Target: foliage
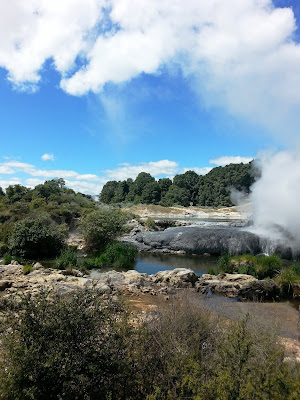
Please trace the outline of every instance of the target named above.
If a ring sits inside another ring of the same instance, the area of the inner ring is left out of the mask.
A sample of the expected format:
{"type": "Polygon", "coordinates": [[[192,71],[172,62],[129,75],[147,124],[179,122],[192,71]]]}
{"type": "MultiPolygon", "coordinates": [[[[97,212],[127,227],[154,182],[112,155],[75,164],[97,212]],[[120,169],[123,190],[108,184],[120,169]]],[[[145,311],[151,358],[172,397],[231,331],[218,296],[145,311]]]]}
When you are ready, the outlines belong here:
{"type": "Polygon", "coordinates": [[[78,263],[77,258],[77,253],[76,249],[69,247],[67,249],[63,250],[61,254],[57,260],[55,261],[54,268],[60,269],[62,270],[71,269],[75,267],[77,267],[78,263]]]}
{"type": "Polygon", "coordinates": [[[231,164],[224,167],[218,167],[214,168],[207,174],[202,176],[193,171],[187,171],[174,177],[173,182],[168,178],[159,179],[157,183],[150,174],[144,172],[140,173],[135,181],[129,180],[120,182],[114,181],[110,181],[105,184],[100,195],[100,201],[107,204],[127,202],[150,204],[158,204],[169,206],[179,205],[184,206],[194,205],[210,207],[230,206],[233,204],[231,199],[230,192],[232,188],[247,194],[250,192],[250,188],[259,174],[257,170],[253,167],[252,163],[246,164],[231,164]]]}
{"type": "Polygon", "coordinates": [[[3,339],[4,350],[1,359],[0,378],[1,400],[54,399],[116,399],[133,398],[126,392],[133,389],[131,383],[133,372],[130,356],[130,349],[127,338],[131,336],[132,329],[127,322],[128,318],[126,312],[119,303],[103,303],[97,293],[89,292],[79,292],[67,298],[62,298],[42,292],[35,300],[29,297],[24,298],[18,307],[18,316],[12,311],[10,324],[11,330],[3,339]]]}
{"type": "Polygon", "coordinates": [[[233,273],[233,267],[230,261],[230,257],[229,254],[225,253],[220,256],[218,260],[218,270],[222,273],[233,273]]]}
{"type": "Polygon", "coordinates": [[[217,274],[214,268],[211,267],[210,269],[209,267],[207,273],[211,275],[217,275],[217,274]]]}
{"type": "Polygon", "coordinates": [[[230,261],[233,267],[234,272],[243,273],[251,275],[259,279],[269,278],[273,278],[279,272],[282,267],[282,261],[279,256],[275,255],[259,257],[248,254],[245,255],[237,256],[231,258],[230,261]]]}
{"type": "Polygon", "coordinates": [[[64,245],[64,240],[67,232],[66,227],[55,224],[47,214],[42,214],[35,217],[31,216],[19,221],[14,224],[10,239],[10,249],[12,254],[15,255],[21,256],[27,259],[44,258],[56,256],[60,252],[64,245]]]}
{"type": "Polygon", "coordinates": [[[79,229],[83,235],[85,239],[87,246],[91,249],[97,249],[102,248],[108,243],[115,238],[121,233],[125,223],[130,219],[130,214],[125,213],[118,209],[114,209],[110,210],[97,210],[90,213],[83,218],[79,227],[79,229]]]}
{"type": "Polygon", "coordinates": [[[95,264],[99,267],[107,267],[124,268],[128,269],[132,267],[134,263],[137,253],[137,249],[132,245],[120,242],[114,242],[107,245],[104,252],[95,260],[95,264]]]}
{"type": "Polygon", "coordinates": [[[282,269],[276,277],[276,283],[280,286],[282,294],[288,296],[293,294],[293,284],[294,284],[300,281],[300,277],[299,268],[296,264],[295,266],[293,266],[282,269]]]}
{"type": "Polygon", "coordinates": [[[32,265],[29,265],[27,264],[23,266],[23,274],[26,275],[27,275],[33,271],[33,269],[32,265]]]}
{"type": "Polygon", "coordinates": [[[150,230],[156,230],[157,228],[157,226],[155,222],[152,218],[149,217],[144,223],[145,227],[150,230]]]}
{"type": "Polygon", "coordinates": [[[10,264],[12,260],[12,258],[11,254],[7,253],[5,253],[3,257],[3,264],[6,265],[10,264]]]}
{"type": "Polygon", "coordinates": [[[300,395],[300,367],[284,360],[283,348],[274,332],[247,316],[238,321],[222,320],[201,307],[197,298],[187,297],[172,300],[168,305],[162,305],[143,322],[135,323],[119,301],[103,301],[96,291],[79,291],[63,298],[49,293],[40,293],[34,298],[26,297],[20,302],[9,304],[8,315],[2,337],[2,355],[0,359],[0,393],[3,400],[77,399],[156,400],[192,399],[209,400],[297,400],[300,395]]]}

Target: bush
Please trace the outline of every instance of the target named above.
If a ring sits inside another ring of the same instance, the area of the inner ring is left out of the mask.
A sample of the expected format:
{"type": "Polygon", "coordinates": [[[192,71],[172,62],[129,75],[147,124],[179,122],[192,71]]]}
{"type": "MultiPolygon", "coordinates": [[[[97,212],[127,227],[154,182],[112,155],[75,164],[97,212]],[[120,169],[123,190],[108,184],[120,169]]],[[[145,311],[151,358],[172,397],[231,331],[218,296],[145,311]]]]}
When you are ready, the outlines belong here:
{"type": "Polygon", "coordinates": [[[63,299],[48,293],[40,294],[36,299],[25,297],[18,307],[18,317],[12,309],[10,325],[12,330],[3,338],[3,353],[1,359],[0,380],[1,400],[50,399],[118,399],[133,398],[126,394],[132,389],[131,385],[133,373],[129,347],[127,338],[131,336],[132,329],[127,322],[128,318],[126,312],[119,303],[103,303],[97,293],[91,292],[81,292],[63,299]]]}
{"type": "Polygon", "coordinates": [[[147,218],[147,219],[144,223],[145,227],[149,230],[156,230],[157,228],[157,226],[155,222],[152,218],[147,218]]]}
{"type": "Polygon", "coordinates": [[[23,274],[26,275],[27,275],[33,271],[33,269],[32,265],[24,265],[23,270],[23,274]]]}
{"type": "Polygon", "coordinates": [[[90,213],[83,218],[81,223],[79,229],[83,235],[86,242],[87,247],[91,249],[96,249],[103,248],[109,242],[117,237],[122,231],[124,225],[127,221],[129,217],[126,213],[124,213],[119,210],[98,210],[90,213]]]}
{"type": "Polygon", "coordinates": [[[210,269],[209,267],[207,273],[211,275],[216,275],[217,274],[215,270],[213,270],[215,269],[211,267],[210,269]]]}
{"type": "Polygon", "coordinates": [[[111,267],[128,269],[132,267],[134,263],[137,253],[137,249],[132,245],[120,242],[114,242],[106,246],[105,252],[98,257],[95,261],[96,264],[101,267],[111,267]]]}
{"type": "Polygon", "coordinates": [[[230,261],[230,257],[229,254],[225,253],[220,256],[218,260],[218,270],[222,273],[233,273],[233,266],[230,261]]]}
{"type": "Polygon", "coordinates": [[[300,277],[297,273],[293,268],[294,267],[290,267],[282,269],[275,279],[277,284],[280,286],[281,291],[283,295],[292,295],[293,293],[293,284],[300,281],[300,277]]]}
{"type": "Polygon", "coordinates": [[[271,256],[260,257],[256,257],[255,263],[256,265],[256,270],[257,278],[259,279],[263,279],[268,277],[271,278],[275,276],[280,270],[282,266],[282,262],[279,256],[275,255],[271,255],[271,256]]]}
{"type": "Polygon", "coordinates": [[[56,256],[60,252],[64,245],[64,241],[67,231],[65,226],[57,226],[46,213],[35,217],[30,216],[14,224],[10,239],[10,249],[12,254],[21,256],[27,259],[44,258],[56,256]]]}
{"type": "Polygon", "coordinates": [[[8,253],[6,253],[5,255],[4,253],[3,260],[3,264],[6,265],[10,264],[12,260],[12,256],[8,253]]]}
{"type": "Polygon", "coordinates": [[[67,248],[62,252],[60,256],[56,261],[54,265],[54,269],[55,268],[63,270],[70,269],[77,267],[78,263],[77,256],[77,250],[73,248],[67,248]]]}

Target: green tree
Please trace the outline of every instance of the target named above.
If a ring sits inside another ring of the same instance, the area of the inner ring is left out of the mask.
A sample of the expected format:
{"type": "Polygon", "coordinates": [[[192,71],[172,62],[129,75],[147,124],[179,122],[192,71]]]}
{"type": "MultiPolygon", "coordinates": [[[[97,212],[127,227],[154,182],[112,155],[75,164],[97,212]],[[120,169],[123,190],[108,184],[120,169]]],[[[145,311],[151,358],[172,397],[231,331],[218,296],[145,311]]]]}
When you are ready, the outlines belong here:
{"type": "Polygon", "coordinates": [[[147,184],[145,186],[142,192],[141,199],[142,203],[149,204],[156,204],[160,201],[161,197],[161,188],[159,184],[159,183],[154,181],[147,184]]]}
{"type": "Polygon", "coordinates": [[[11,253],[29,259],[53,257],[59,254],[64,245],[64,240],[68,231],[65,226],[59,226],[53,222],[49,215],[45,214],[29,216],[24,219],[19,221],[14,224],[10,237],[9,245],[11,253]]]}
{"type": "Polygon", "coordinates": [[[189,198],[189,193],[187,189],[181,188],[173,184],[169,189],[165,196],[165,202],[167,206],[180,205],[185,206],[189,206],[190,199],[189,198]]]}
{"type": "Polygon", "coordinates": [[[196,172],[189,170],[191,171],[186,171],[184,174],[176,175],[173,180],[173,184],[179,187],[188,191],[189,193],[189,200],[195,204],[197,203],[198,191],[199,180],[199,176],[196,172]]]}
{"type": "Polygon", "coordinates": [[[116,190],[118,186],[118,182],[116,181],[109,181],[104,185],[99,198],[100,202],[107,204],[110,204],[113,197],[114,197],[115,193],[116,190]]]}
{"type": "Polygon", "coordinates": [[[124,225],[127,220],[128,216],[124,213],[119,210],[95,210],[84,217],[81,222],[79,229],[82,233],[85,239],[87,246],[91,249],[95,249],[102,248],[110,241],[116,238],[122,231],[124,225]]]}
{"type": "Polygon", "coordinates": [[[21,185],[17,184],[15,185],[11,185],[7,187],[6,192],[6,197],[9,204],[12,204],[23,199],[25,195],[29,192],[29,189],[21,185]]]}

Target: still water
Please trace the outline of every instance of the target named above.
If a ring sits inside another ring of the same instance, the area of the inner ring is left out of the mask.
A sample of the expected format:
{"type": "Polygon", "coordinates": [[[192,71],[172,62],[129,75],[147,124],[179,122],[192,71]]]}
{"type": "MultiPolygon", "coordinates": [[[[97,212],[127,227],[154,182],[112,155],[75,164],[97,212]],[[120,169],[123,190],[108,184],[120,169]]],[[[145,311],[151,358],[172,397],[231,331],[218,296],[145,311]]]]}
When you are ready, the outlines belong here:
{"type": "Polygon", "coordinates": [[[209,268],[213,268],[216,269],[218,257],[211,256],[209,257],[194,255],[176,255],[168,254],[146,253],[139,253],[134,269],[141,273],[154,274],[159,271],[166,270],[171,270],[177,268],[188,268],[193,270],[196,274],[200,276],[208,271],[209,268]]]}

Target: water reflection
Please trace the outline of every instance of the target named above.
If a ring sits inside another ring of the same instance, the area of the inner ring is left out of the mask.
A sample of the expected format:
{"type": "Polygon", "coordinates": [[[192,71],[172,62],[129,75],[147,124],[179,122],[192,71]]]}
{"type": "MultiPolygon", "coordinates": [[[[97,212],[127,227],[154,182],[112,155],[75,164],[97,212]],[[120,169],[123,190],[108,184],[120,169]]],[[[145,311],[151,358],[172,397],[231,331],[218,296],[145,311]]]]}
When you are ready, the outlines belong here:
{"type": "Polygon", "coordinates": [[[212,268],[216,269],[217,263],[217,257],[212,256],[208,257],[195,255],[178,255],[168,254],[146,253],[140,253],[138,256],[135,267],[134,269],[141,273],[154,274],[159,271],[166,270],[171,270],[177,268],[187,268],[191,269],[200,276],[204,273],[207,273],[208,269],[212,268]]]}

